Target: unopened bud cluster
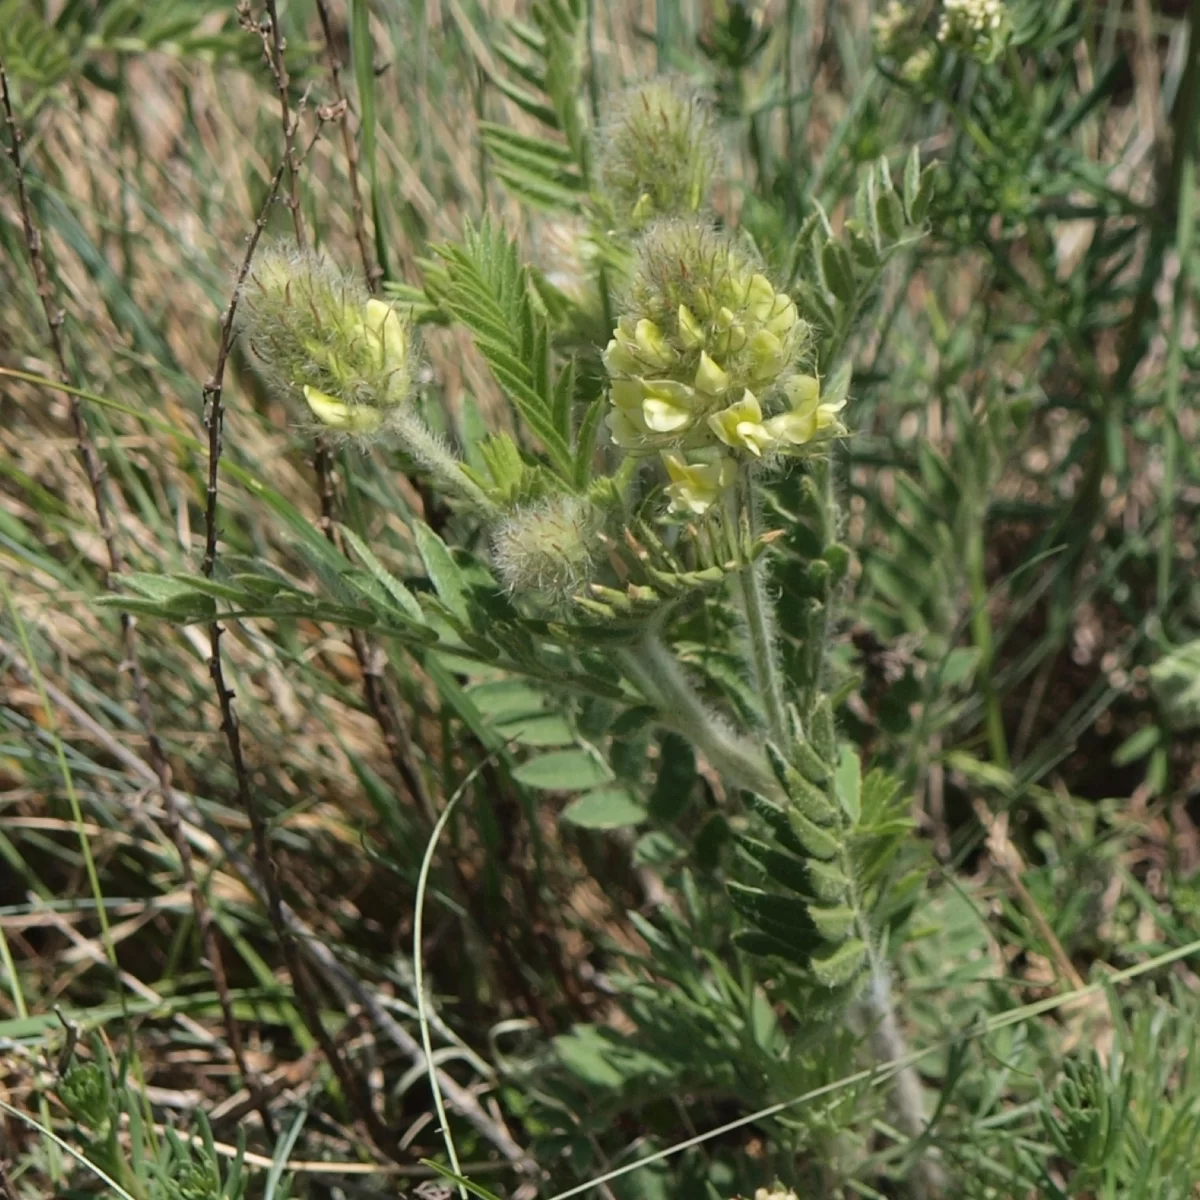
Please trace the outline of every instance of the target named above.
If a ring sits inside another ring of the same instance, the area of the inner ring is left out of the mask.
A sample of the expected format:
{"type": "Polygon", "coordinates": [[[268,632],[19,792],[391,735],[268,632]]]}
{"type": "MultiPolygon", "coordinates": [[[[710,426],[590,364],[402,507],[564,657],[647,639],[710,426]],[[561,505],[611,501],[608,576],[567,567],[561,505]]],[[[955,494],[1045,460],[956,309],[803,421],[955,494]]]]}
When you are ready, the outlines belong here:
{"type": "Polygon", "coordinates": [[[903,59],[911,49],[915,30],[914,11],[902,0],[890,0],[872,19],[872,38],[875,51],[879,56],[899,60],[903,59]]]}
{"type": "Polygon", "coordinates": [[[618,105],[602,141],[599,169],[601,187],[612,204],[618,225],[626,229],[639,229],[656,217],[696,213],[706,206],[708,191],[718,166],[718,145],[709,108],[686,82],[660,78],[629,90],[618,105]]]}
{"type": "Polygon", "coordinates": [[[937,35],[939,43],[985,63],[992,62],[1005,50],[1011,31],[1011,22],[1004,0],[944,0],[937,35]]]}
{"type": "Polygon", "coordinates": [[[823,405],[817,379],[794,371],[810,346],[810,331],[788,294],[778,292],[754,261],[727,236],[699,221],[657,223],[644,237],[627,307],[603,356],[611,382],[609,427],[613,443],[636,455],[661,454],[669,479],[667,490],[676,511],[702,514],[736,482],[739,461],[758,460],[772,453],[801,453],[813,442],[841,431],[835,416],[842,403],[823,405]]]}
{"type": "Polygon", "coordinates": [[[503,583],[514,594],[534,592],[556,600],[566,600],[588,580],[598,545],[598,515],[585,498],[568,494],[558,494],[531,505],[515,508],[498,522],[492,533],[492,560],[503,583]]]}
{"type": "Polygon", "coordinates": [[[411,383],[411,334],[406,320],[391,305],[370,296],[362,285],[344,274],[321,255],[280,246],[262,252],[239,309],[239,327],[261,365],[263,375],[275,391],[290,398],[303,399],[316,422],[326,430],[349,437],[367,439],[386,431],[409,399],[411,383]]]}

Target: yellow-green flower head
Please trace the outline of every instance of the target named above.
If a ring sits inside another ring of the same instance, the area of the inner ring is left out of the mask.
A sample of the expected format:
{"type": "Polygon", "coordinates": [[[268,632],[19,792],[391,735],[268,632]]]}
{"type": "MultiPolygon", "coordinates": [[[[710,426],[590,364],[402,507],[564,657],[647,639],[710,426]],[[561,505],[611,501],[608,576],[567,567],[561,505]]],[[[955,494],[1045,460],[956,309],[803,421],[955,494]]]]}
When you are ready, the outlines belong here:
{"type": "Polygon", "coordinates": [[[1004,50],[1012,31],[1011,20],[1004,0],[944,0],[937,35],[938,41],[945,46],[955,49],[983,63],[994,62],[1004,50]]]}
{"type": "Polygon", "coordinates": [[[912,38],[914,24],[917,15],[912,8],[901,0],[890,0],[873,18],[871,24],[873,46],[878,56],[890,58],[902,58],[912,38]]]}
{"type": "Polygon", "coordinates": [[[369,295],[363,285],[345,274],[322,255],[277,245],[261,252],[238,309],[239,330],[246,338],[269,385],[279,394],[294,401],[302,400],[320,428],[347,437],[368,438],[386,430],[410,396],[412,365],[411,332],[407,320],[392,306],[369,295]]]}
{"type": "Polygon", "coordinates": [[[503,584],[512,593],[534,592],[553,599],[566,600],[590,577],[598,547],[599,516],[585,498],[561,493],[534,504],[517,508],[502,519],[492,532],[492,561],[503,584]]]}
{"type": "Polygon", "coordinates": [[[633,87],[621,98],[601,137],[599,172],[601,188],[612,204],[618,224],[624,229],[639,229],[656,217],[697,213],[708,207],[709,190],[718,168],[719,145],[710,109],[688,82],[673,78],[661,78],[633,87]]]}
{"type": "Polygon", "coordinates": [[[929,83],[937,62],[936,48],[930,43],[917,48],[902,61],[900,68],[900,76],[907,82],[915,86],[929,83]]]}
{"type": "Polygon", "coordinates": [[[721,442],[759,457],[767,447],[755,430],[761,427],[763,406],[771,403],[781,384],[810,345],[810,332],[790,297],[776,289],[753,258],[726,236],[700,221],[656,223],[643,238],[626,309],[603,356],[611,382],[609,427],[614,443],[634,453],[648,454],[670,448],[696,448],[721,442]]]}

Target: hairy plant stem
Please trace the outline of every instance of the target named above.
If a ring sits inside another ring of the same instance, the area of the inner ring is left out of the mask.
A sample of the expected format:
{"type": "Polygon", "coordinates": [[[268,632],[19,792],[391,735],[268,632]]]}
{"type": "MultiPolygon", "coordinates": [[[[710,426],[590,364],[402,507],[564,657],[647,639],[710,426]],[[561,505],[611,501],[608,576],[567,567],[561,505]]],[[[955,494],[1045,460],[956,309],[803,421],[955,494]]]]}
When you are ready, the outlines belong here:
{"type": "Polygon", "coordinates": [[[704,707],[675,657],[653,629],[644,634],[636,649],[621,650],[623,665],[630,676],[650,701],[660,708],[662,723],[676,730],[691,741],[729,782],[772,798],[781,799],[781,790],[760,752],[737,737],[704,707]]]}
{"type": "MultiPolygon", "coordinates": [[[[867,989],[858,1005],[867,1021],[872,1052],[881,1063],[906,1062],[892,1077],[889,1098],[895,1126],[915,1142],[925,1134],[926,1124],[921,1084],[917,1070],[908,1060],[912,1054],[898,1020],[892,993],[890,968],[862,921],[859,928],[869,948],[870,977],[867,989]]],[[[914,1163],[909,1181],[913,1196],[920,1200],[942,1195],[947,1183],[943,1169],[927,1155],[920,1155],[914,1163]]]]}
{"type": "MultiPolygon", "coordinates": [[[[781,675],[776,661],[770,603],[764,584],[762,564],[748,563],[737,573],[755,676],[767,720],[769,734],[777,747],[786,747],[788,738],[781,675]]],[[[748,522],[752,543],[758,534],[758,516],[753,497],[748,473],[743,471],[738,487],[734,515],[748,522]]]]}
{"type": "Polygon", "coordinates": [[[447,490],[469,503],[483,516],[489,519],[495,519],[502,515],[502,510],[465,472],[461,463],[429,428],[415,411],[407,409],[395,418],[394,431],[405,450],[447,490]]]}
{"type": "MultiPolygon", "coordinates": [[[[854,899],[859,936],[868,948],[869,985],[854,1006],[857,1022],[867,1034],[873,1056],[882,1063],[906,1060],[911,1054],[896,1011],[892,990],[890,968],[856,895],[854,899]]],[[[898,1068],[891,1081],[889,1100],[896,1128],[915,1141],[924,1134],[926,1123],[920,1079],[912,1064],[898,1068]]],[[[806,653],[809,674],[804,707],[805,718],[810,717],[820,697],[825,656],[832,634],[834,597],[830,588],[823,598],[822,611],[810,624],[809,644],[806,653]]],[[[822,541],[827,545],[837,539],[839,517],[832,457],[813,461],[814,476],[823,509],[822,541]]],[[[914,1200],[936,1197],[942,1194],[946,1183],[940,1166],[925,1155],[918,1155],[909,1180],[914,1200]]]]}

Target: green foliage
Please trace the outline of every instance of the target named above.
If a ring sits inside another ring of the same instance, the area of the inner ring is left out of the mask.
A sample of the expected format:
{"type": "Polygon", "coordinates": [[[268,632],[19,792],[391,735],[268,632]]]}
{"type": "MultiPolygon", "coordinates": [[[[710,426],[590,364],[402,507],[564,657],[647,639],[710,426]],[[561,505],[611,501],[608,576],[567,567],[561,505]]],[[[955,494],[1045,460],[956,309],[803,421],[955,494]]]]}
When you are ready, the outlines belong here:
{"type": "Polygon", "coordinates": [[[283,144],[266,6],[251,6],[244,30],[192,4],[0,5],[0,31],[50,283],[29,266],[20,221],[0,227],[10,322],[0,494],[0,651],[7,685],[0,707],[0,1032],[33,1135],[13,1152],[16,1196],[96,1192],[88,1163],[137,1200],[230,1200],[377,1187],[310,1171],[285,1183],[288,1161],[351,1158],[358,1177],[395,1155],[487,1164],[485,1200],[526,1186],[513,1144],[536,1163],[546,1195],[607,1187],[625,1197],[901,1196],[1170,1198],[1190,1196],[1197,1177],[1196,1007],[1181,960],[1194,950],[1196,601],[1190,543],[1199,475],[1192,447],[1195,142],[1200,73],[1194,18],[1164,12],[1132,51],[1120,6],[987,0],[881,4],[869,29],[855,6],[756,5],[659,3],[652,31],[630,7],[534,0],[501,24],[479,6],[356,3],[345,12],[281,6],[297,158],[263,224],[330,256],[259,253],[224,380],[224,450],[210,482],[198,397],[216,356],[212,326],[283,144]],[[38,288],[67,310],[64,359],[103,473],[71,464],[38,288]],[[101,1039],[57,1076],[54,1007],[101,1039]],[[269,1168],[258,1181],[222,1144],[229,1115],[269,1168]],[[233,722],[217,709],[205,627],[216,621],[233,722]],[[424,906],[418,1021],[409,946],[418,890],[424,906]],[[430,1037],[446,1115],[431,1123],[430,1073],[413,1029],[430,1037]],[[181,1096],[215,1112],[181,1132],[170,1107],[181,1096]],[[231,1075],[233,1031],[265,1088],[231,1075]],[[625,80],[652,39],[660,73],[625,80]],[[63,1162],[38,1125],[67,1140],[87,1161],[63,1162]],[[279,879],[291,931],[261,885],[279,879]],[[208,534],[217,552],[211,576],[196,571],[208,534]],[[114,571],[101,533],[111,528],[125,565],[114,571]],[[227,964],[220,994],[207,927],[227,964]]]}
{"type": "Polygon", "coordinates": [[[70,1116],[87,1159],[138,1200],[243,1200],[249,1180],[244,1171],[245,1136],[240,1134],[236,1156],[226,1166],[218,1156],[211,1128],[203,1113],[198,1114],[194,1133],[168,1127],[161,1136],[149,1131],[145,1123],[144,1108],[137,1091],[127,1078],[128,1065],[114,1063],[100,1039],[93,1041],[91,1060],[70,1062],[57,1087],[57,1097],[70,1116]]]}
{"type": "Polygon", "coordinates": [[[10,77],[34,85],[44,94],[78,71],[89,83],[115,93],[121,91],[120,77],[112,73],[108,59],[113,54],[129,57],[154,52],[182,58],[252,57],[257,51],[237,28],[233,12],[227,13],[216,28],[209,18],[213,9],[201,0],[107,0],[91,4],[69,3],[59,6],[53,16],[29,0],[5,0],[0,6],[0,53],[10,77]]]}
{"type": "Polygon", "coordinates": [[[552,465],[568,484],[590,461],[591,444],[577,443],[573,422],[573,394],[561,392],[551,366],[548,321],[532,290],[528,270],[521,264],[515,242],[486,218],[478,230],[466,228],[462,246],[448,245],[439,249],[446,270],[446,289],[437,296],[445,308],[470,331],[497,379],[544,449],[552,465]]]}
{"type": "Polygon", "coordinates": [[[484,121],[479,128],[483,143],[496,167],[497,175],[513,193],[534,208],[557,211],[577,209],[590,170],[587,124],[583,106],[586,0],[537,0],[530,10],[530,23],[511,19],[507,38],[497,40],[493,48],[508,70],[490,72],[490,82],[515,105],[562,139],[521,133],[504,125],[484,121]]]}

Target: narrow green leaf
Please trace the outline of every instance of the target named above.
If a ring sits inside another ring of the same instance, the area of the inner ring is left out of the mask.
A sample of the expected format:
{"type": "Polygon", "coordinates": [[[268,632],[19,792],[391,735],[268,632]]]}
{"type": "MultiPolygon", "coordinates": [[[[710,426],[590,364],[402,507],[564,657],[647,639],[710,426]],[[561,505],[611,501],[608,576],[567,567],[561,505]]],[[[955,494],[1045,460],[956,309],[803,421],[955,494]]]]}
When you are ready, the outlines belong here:
{"type": "Polygon", "coordinates": [[[418,623],[424,624],[424,614],[418,602],[411,592],[384,567],[366,544],[347,526],[341,525],[343,535],[367,568],[396,604],[397,608],[418,623]]]}
{"type": "Polygon", "coordinates": [[[831,292],[845,305],[852,305],[854,301],[854,266],[850,258],[850,252],[838,241],[827,241],[821,253],[821,267],[831,292]]]}
{"type": "Polygon", "coordinates": [[[506,739],[527,747],[556,747],[573,745],[576,740],[575,734],[564,717],[554,712],[512,718],[497,724],[497,729],[506,739]]]}
{"type": "Polygon", "coordinates": [[[461,620],[469,624],[469,586],[463,573],[454,561],[449,549],[437,534],[422,521],[413,520],[412,527],[418,551],[430,580],[439,598],[451,612],[461,620]]]}
{"type": "Polygon", "coordinates": [[[841,805],[852,825],[858,823],[860,815],[861,765],[857,750],[849,744],[844,743],[841,747],[835,778],[837,795],[841,805]]]}
{"type": "Polygon", "coordinates": [[[756,957],[775,957],[802,967],[808,967],[812,952],[802,946],[794,946],[761,930],[742,930],[734,934],[733,942],[739,950],[756,957]]]}
{"type": "Polygon", "coordinates": [[[881,194],[877,203],[876,210],[879,224],[883,232],[892,240],[898,239],[902,234],[904,226],[904,213],[900,200],[893,191],[889,190],[881,194]]]}
{"type": "Polygon", "coordinates": [[[914,144],[906,161],[903,185],[903,192],[904,208],[909,220],[915,224],[914,210],[921,181],[920,154],[919,148],[914,144]]]}
{"type": "Polygon", "coordinates": [[[843,943],[831,951],[814,954],[809,967],[819,982],[830,988],[844,985],[850,982],[864,966],[867,956],[867,946],[860,940],[854,939],[843,943]]]}
{"type": "Polygon", "coordinates": [[[1162,730],[1158,725],[1150,724],[1140,729],[1122,742],[1112,754],[1112,762],[1114,766],[1121,767],[1127,766],[1143,758],[1159,745],[1162,740],[1162,730]]]}
{"type": "Polygon", "coordinates": [[[574,749],[551,752],[529,759],[513,772],[514,778],[526,785],[540,790],[557,791],[582,791],[612,780],[612,774],[607,765],[593,754],[581,749],[574,749]]]}
{"type": "Polygon", "coordinates": [[[663,735],[660,741],[660,756],[658,773],[650,800],[650,809],[657,821],[667,823],[677,820],[687,809],[697,777],[695,756],[691,743],[674,732],[663,735]]]}
{"type": "Polygon", "coordinates": [[[636,826],[646,819],[647,811],[627,789],[616,787],[598,789],[582,796],[570,803],[560,814],[560,820],[583,828],[598,829],[612,829],[636,826]]]}

